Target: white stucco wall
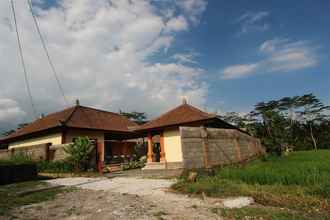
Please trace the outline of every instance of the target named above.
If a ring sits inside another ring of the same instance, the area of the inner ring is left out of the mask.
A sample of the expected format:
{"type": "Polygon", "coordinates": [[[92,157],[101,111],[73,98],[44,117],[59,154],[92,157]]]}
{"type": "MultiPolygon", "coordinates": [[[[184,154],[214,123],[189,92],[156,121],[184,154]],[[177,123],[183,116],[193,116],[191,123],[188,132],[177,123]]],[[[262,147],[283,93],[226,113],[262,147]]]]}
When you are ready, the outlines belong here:
{"type": "Polygon", "coordinates": [[[57,145],[62,143],[62,134],[60,133],[54,133],[56,134],[51,134],[33,138],[31,138],[20,141],[13,142],[9,144],[9,149],[22,147],[34,145],[50,143],[53,145],[57,145]]]}
{"type": "Polygon", "coordinates": [[[174,130],[165,130],[163,134],[164,136],[164,144],[166,161],[169,162],[182,162],[183,159],[182,154],[181,140],[179,128],[174,130]]]}

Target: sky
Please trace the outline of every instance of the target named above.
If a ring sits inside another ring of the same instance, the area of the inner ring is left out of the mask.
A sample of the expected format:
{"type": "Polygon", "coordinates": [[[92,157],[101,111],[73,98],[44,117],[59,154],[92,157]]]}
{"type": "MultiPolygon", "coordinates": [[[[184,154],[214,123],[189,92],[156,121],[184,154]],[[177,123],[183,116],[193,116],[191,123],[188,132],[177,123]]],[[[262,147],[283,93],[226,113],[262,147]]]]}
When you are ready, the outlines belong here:
{"type": "MultiPolygon", "coordinates": [[[[326,104],[330,104],[330,64],[329,60],[330,52],[330,2],[319,0],[264,1],[226,0],[32,0],[34,12],[37,18],[66,97],[70,103],[65,103],[49,65],[37,34],[26,0],[14,0],[16,10],[18,27],[22,42],[24,55],[32,94],[38,115],[61,110],[75,103],[76,98],[83,105],[111,111],[142,111],[152,118],[180,104],[184,97],[191,104],[210,112],[222,113],[232,111],[243,113],[250,112],[256,102],[309,93],[313,93],[326,104]]],[[[1,0],[0,8],[0,132],[15,127],[19,123],[32,121],[34,117],[29,100],[19,57],[14,23],[9,0],[1,0]]]]}

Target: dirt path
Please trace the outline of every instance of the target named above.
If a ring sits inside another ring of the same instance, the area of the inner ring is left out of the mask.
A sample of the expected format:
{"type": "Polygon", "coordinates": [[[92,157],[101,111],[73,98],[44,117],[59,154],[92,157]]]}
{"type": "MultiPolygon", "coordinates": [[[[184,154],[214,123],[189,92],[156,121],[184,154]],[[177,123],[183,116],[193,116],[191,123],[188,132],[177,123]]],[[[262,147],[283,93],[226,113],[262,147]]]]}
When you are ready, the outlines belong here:
{"type": "Polygon", "coordinates": [[[58,195],[55,200],[22,207],[14,211],[14,215],[19,219],[91,219],[95,220],[112,219],[222,219],[219,215],[212,212],[212,208],[218,207],[221,205],[214,201],[206,201],[196,198],[192,198],[184,195],[167,192],[170,185],[174,183],[173,180],[146,179],[118,177],[113,179],[101,178],[67,178],[50,180],[49,183],[70,186],[75,185],[79,190],[58,195]]]}

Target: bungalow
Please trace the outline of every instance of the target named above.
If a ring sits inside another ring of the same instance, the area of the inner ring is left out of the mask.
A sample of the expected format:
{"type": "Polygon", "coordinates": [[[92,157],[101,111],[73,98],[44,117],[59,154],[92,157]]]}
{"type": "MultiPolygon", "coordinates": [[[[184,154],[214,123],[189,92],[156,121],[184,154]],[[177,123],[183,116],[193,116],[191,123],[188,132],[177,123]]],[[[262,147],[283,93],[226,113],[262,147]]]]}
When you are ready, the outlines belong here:
{"type": "Polygon", "coordinates": [[[60,145],[70,143],[72,143],[75,138],[82,136],[88,136],[94,143],[98,145],[98,151],[94,152],[97,160],[101,159],[103,162],[104,154],[104,148],[111,148],[112,151],[108,154],[113,156],[130,155],[133,153],[133,148],[135,142],[125,140],[134,138],[136,134],[130,130],[133,127],[138,125],[125,117],[115,113],[105,111],[78,105],[71,107],[59,112],[52,113],[37,120],[27,125],[1,140],[8,145],[9,150],[31,146],[44,144],[53,145],[60,145]]]}
{"type": "Polygon", "coordinates": [[[216,128],[239,131],[242,135],[244,133],[232,125],[227,123],[214,114],[207,113],[188,104],[184,99],[183,103],[177,107],[142,125],[138,125],[125,117],[119,114],[77,105],[59,112],[53,113],[43,117],[18,130],[1,141],[9,145],[9,149],[15,149],[28,146],[41,144],[58,145],[70,143],[76,138],[80,136],[87,136],[97,144],[95,155],[98,166],[100,169],[104,163],[109,163],[114,157],[124,155],[128,156],[132,154],[138,138],[143,140],[147,139],[147,166],[143,169],[178,169],[183,168],[184,158],[185,153],[183,149],[182,138],[180,131],[181,126],[195,128],[199,127],[216,128]]]}

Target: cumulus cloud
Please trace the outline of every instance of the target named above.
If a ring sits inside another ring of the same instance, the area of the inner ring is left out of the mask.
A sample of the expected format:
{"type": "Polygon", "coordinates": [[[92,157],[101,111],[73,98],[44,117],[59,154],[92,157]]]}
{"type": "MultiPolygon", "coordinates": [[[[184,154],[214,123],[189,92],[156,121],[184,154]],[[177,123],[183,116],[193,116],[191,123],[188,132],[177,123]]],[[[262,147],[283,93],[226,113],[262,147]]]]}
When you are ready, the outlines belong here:
{"type": "Polygon", "coordinates": [[[318,58],[315,52],[317,47],[313,46],[310,42],[306,41],[292,41],[288,39],[278,38],[266,41],[259,46],[259,51],[264,57],[264,58],[255,63],[243,64],[239,64],[226,67],[222,72],[222,79],[231,79],[244,77],[260,72],[287,72],[309,68],[315,66],[318,62],[318,58]]]}
{"type": "Polygon", "coordinates": [[[188,28],[188,24],[186,20],[183,16],[177,16],[179,17],[172,18],[166,23],[166,27],[165,31],[169,31],[168,32],[172,31],[176,31],[187,30],[188,28]]]}
{"type": "Polygon", "coordinates": [[[241,24],[240,25],[240,34],[243,34],[255,31],[265,31],[269,29],[270,26],[271,25],[264,20],[271,14],[269,12],[265,11],[260,11],[258,12],[247,12],[242,15],[237,19],[237,23],[241,24]]]}
{"type": "MultiPolygon", "coordinates": [[[[207,94],[207,85],[201,81],[199,76],[205,72],[201,69],[190,67],[182,63],[155,60],[154,55],[159,53],[171,57],[166,52],[175,40],[177,32],[188,30],[193,23],[197,23],[206,6],[205,1],[197,0],[180,1],[175,7],[168,7],[168,13],[164,14],[153,1],[143,0],[101,0],[97,1],[89,0],[74,0],[58,1],[56,6],[48,7],[41,7],[42,1],[34,7],[52,57],[57,69],[66,94],[72,103],[78,97],[82,104],[115,111],[122,110],[130,110],[145,111],[151,117],[179,103],[183,96],[187,97],[190,102],[196,105],[203,105],[207,94]]],[[[33,96],[35,100],[37,109],[40,114],[62,109],[64,104],[47,62],[44,52],[41,47],[26,1],[15,1],[17,10],[17,18],[20,30],[33,96]]],[[[17,53],[17,45],[14,31],[11,27],[13,23],[9,9],[9,1],[0,1],[0,8],[0,46],[1,97],[14,100],[18,103],[22,112],[31,115],[22,73],[17,53]]],[[[2,120],[10,120],[10,114],[3,114],[2,120]]],[[[16,111],[16,117],[24,117],[16,111]]]]}
{"type": "Polygon", "coordinates": [[[20,107],[17,102],[11,99],[4,98],[0,98],[0,124],[4,124],[8,125],[13,126],[17,123],[18,123],[20,118],[25,116],[26,114],[20,107]]]}

